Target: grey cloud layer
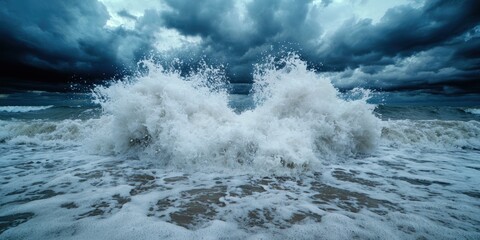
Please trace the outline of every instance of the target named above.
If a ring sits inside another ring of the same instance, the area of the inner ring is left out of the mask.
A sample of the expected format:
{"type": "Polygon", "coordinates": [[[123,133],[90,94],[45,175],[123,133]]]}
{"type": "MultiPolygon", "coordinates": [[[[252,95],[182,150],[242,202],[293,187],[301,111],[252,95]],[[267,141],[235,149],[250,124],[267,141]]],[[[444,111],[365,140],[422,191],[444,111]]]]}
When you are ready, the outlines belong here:
{"type": "Polygon", "coordinates": [[[109,67],[105,63],[115,62],[115,50],[106,43],[114,41],[113,36],[104,31],[103,27],[109,16],[104,6],[93,0],[85,1],[63,1],[59,0],[45,1],[27,0],[23,1],[2,1],[0,13],[0,31],[2,35],[2,60],[21,61],[45,68],[51,68],[59,70],[68,70],[95,71],[109,67]],[[102,44],[102,48],[97,47],[102,44]]]}
{"type": "Polygon", "coordinates": [[[480,1],[427,1],[420,9],[407,5],[391,7],[377,23],[367,19],[352,18],[342,23],[338,29],[327,29],[321,20],[322,14],[332,11],[333,1],[323,1],[313,5],[311,1],[278,0],[251,1],[244,3],[237,1],[211,0],[207,1],[165,0],[167,10],[147,9],[143,16],[137,18],[125,9],[116,14],[136,23],[133,29],[104,27],[109,17],[106,8],[96,0],[74,1],[53,0],[48,2],[31,0],[18,1],[7,0],[0,2],[0,33],[5,37],[1,40],[2,52],[2,61],[20,61],[24,64],[66,72],[97,74],[104,73],[113,74],[120,69],[133,66],[140,59],[155,50],[156,34],[160,28],[174,29],[184,36],[200,37],[202,41],[194,46],[171,51],[169,55],[181,57],[204,56],[226,65],[232,81],[251,81],[252,64],[257,63],[264,54],[280,48],[284,45],[294,49],[318,71],[327,73],[339,87],[348,88],[359,86],[388,89],[411,88],[430,88],[447,92],[480,91],[469,86],[478,82],[480,67],[480,1]]]}
{"type": "Polygon", "coordinates": [[[480,76],[480,56],[479,52],[480,40],[480,1],[428,1],[423,8],[417,9],[406,6],[401,6],[390,9],[384,16],[379,23],[374,25],[368,20],[346,23],[338,30],[331,40],[330,49],[342,50],[340,53],[334,51],[326,53],[327,59],[337,66],[343,64],[346,69],[339,74],[329,74],[336,79],[339,86],[350,87],[360,84],[367,87],[373,86],[386,89],[397,88],[444,88],[448,92],[455,88],[459,91],[466,90],[480,91],[479,87],[469,85],[478,84],[478,76],[480,76]]]}

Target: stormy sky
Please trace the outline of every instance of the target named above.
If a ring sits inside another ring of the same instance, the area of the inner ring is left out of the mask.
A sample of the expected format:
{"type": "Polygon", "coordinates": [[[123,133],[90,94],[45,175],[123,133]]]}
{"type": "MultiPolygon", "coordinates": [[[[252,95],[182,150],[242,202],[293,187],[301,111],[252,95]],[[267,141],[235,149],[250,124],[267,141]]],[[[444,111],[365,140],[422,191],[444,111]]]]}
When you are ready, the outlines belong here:
{"type": "Polygon", "coordinates": [[[58,89],[67,87],[72,82],[90,82],[122,76],[134,70],[138,61],[152,55],[165,59],[178,58],[195,63],[201,59],[213,64],[225,64],[229,79],[233,82],[252,82],[252,65],[259,62],[265,54],[272,54],[283,49],[294,50],[318,73],[329,76],[337,87],[346,89],[360,87],[388,90],[403,90],[424,89],[434,92],[449,94],[480,92],[480,1],[400,0],[385,1],[381,0],[247,0],[243,1],[215,0],[194,1],[190,0],[69,0],[0,0],[0,61],[1,66],[0,80],[2,89],[29,88],[58,89]]]}

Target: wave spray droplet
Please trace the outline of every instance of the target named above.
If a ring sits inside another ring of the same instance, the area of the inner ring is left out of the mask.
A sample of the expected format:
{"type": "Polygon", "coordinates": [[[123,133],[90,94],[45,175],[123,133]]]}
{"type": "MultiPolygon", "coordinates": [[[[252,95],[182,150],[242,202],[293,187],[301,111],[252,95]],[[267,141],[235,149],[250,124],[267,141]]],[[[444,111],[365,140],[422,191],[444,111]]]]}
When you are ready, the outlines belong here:
{"type": "Polygon", "coordinates": [[[307,69],[307,65],[296,54],[291,54],[278,61],[271,58],[265,63],[256,65],[254,76],[254,85],[252,93],[256,103],[256,108],[237,114],[228,105],[228,93],[221,87],[225,82],[225,76],[222,70],[204,65],[201,69],[187,76],[183,76],[177,71],[166,69],[149,61],[142,62],[148,69],[148,73],[139,76],[132,81],[115,83],[108,87],[96,87],[95,93],[104,113],[100,120],[101,124],[88,140],[90,148],[98,153],[109,154],[132,154],[157,160],[165,165],[187,167],[192,165],[237,167],[244,166],[252,166],[269,171],[290,168],[298,169],[315,167],[325,160],[368,152],[376,146],[381,132],[380,120],[372,113],[374,106],[366,103],[366,98],[355,100],[345,100],[338,97],[339,93],[328,80],[307,69]]]}

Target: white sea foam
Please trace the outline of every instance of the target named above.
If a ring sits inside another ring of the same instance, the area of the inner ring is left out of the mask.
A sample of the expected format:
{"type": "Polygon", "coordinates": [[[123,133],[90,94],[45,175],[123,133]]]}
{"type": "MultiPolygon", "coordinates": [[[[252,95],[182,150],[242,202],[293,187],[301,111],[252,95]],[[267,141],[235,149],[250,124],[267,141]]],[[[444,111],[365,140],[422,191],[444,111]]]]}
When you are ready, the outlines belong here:
{"type": "Polygon", "coordinates": [[[47,109],[53,107],[53,105],[48,105],[50,106],[0,106],[0,112],[1,112],[22,113],[34,111],[38,111],[47,109]]]}
{"type": "Polygon", "coordinates": [[[478,239],[478,192],[475,187],[479,185],[478,170],[478,153],[473,151],[431,153],[419,151],[404,152],[391,148],[381,156],[371,157],[366,161],[360,159],[330,165],[321,170],[321,174],[301,174],[291,177],[225,172],[196,171],[188,173],[153,167],[145,161],[126,160],[116,157],[106,156],[84,155],[79,147],[56,149],[32,148],[22,145],[2,156],[2,182],[0,205],[1,215],[5,222],[2,239],[156,239],[188,239],[192,238],[219,239],[390,239],[447,238],[478,239]]]}
{"type": "Polygon", "coordinates": [[[271,61],[257,66],[257,70],[254,75],[254,98],[257,104],[255,109],[236,114],[228,105],[227,93],[219,88],[224,79],[221,71],[207,67],[187,77],[182,77],[178,72],[167,70],[150,62],[143,62],[148,68],[148,73],[132,81],[116,83],[108,87],[98,87],[95,92],[104,112],[99,125],[88,141],[92,149],[105,154],[112,154],[138,152],[142,155],[152,157],[164,163],[182,166],[195,165],[221,165],[234,166],[248,163],[264,169],[273,169],[277,167],[286,167],[307,166],[319,164],[322,160],[368,152],[376,146],[380,133],[380,120],[373,115],[374,106],[367,104],[365,99],[347,101],[338,97],[339,93],[327,79],[323,78],[308,70],[306,64],[293,54],[279,62],[271,61]],[[279,63],[284,67],[276,67],[279,63]]]}
{"type": "Polygon", "coordinates": [[[415,121],[409,120],[383,121],[382,137],[383,143],[398,145],[406,145],[431,148],[442,147],[475,148],[480,148],[480,122],[476,121],[453,121],[431,120],[419,120],[415,121]]]}
{"type": "Polygon", "coordinates": [[[468,108],[470,109],[466,109],[465,112],[477,115],[480,115],[480,109],[478,108],[468,108]]]}
{"type": "Polygon", "coordinates": [[[48,121],[38,120],[26,122],[24,121],[4,121],[0,120],[0,142],[7,142],[13,144],[23,144],[27,143],[29,144],[46,145],[59,144],[63,145],[74,144],[78,144],[80,140],[85,138],[85,134],[96,124],[96,120],[83,121],[79,120],[48,121]]]}

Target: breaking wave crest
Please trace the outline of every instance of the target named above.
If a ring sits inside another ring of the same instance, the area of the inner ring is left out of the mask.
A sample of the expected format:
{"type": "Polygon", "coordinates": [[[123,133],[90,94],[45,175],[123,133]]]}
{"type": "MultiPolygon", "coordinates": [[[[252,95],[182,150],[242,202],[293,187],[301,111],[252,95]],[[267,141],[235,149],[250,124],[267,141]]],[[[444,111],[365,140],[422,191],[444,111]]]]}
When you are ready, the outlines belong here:
{"type": "Polygon", "coordinates": [[[478,108],[470,108],[468,109],[467,109],[464,111],[471,114],[480,115],[480,109],[478,108]]]}
{"type": "Polygon", "coordinates": [[[50,106],[0,106],[0,112],[1,112],[22,113],[36,111],[44,110],[53,107],[53,105],[48,105],[50,106]]]}
{"type": "Polygon", "coordinates": [[[78,144],[78,142],[85,138],[86,131],[90,131],[95,123],[95,120],[86,121],[76,120],[50,121],[41,121],[41,120],[29,122],[19,121],[0,121],[0,143],[5,142],[16,144],[54,145],[78,144]]]}
{"type": "Polygon", "coordinates": [[[307,69],[307,65],[295,55],[291,55],[279,61],[271,60],[256,66],[253,94],[257,108],[237,114],[228,105],[228,96],[222,85],[226,82],[222,70],[206,66],[195,73],[185,76],[176,71],[163,68],[148,61],[141,63],[148,68],[148,72],[131,81],[115,83],[108,87],[98,87],[95,91],[98,102],[102,106],[104,113],[99,120],[99,124],[87,142],[90,148],[97,153],[108,154],[132,154],[155,159],[165,164],[178,166],[199,165],[209,166],[218,164],[232,166],[251,165],[268,169],[277,167],[302,168],[318,164],[324,160],[369,152],[376,146],[381,133],[380,120],[372,113],[374,106],[366,103],[366,98],[348,101],[340,98],[339,93],[328,80],[307,69]]]}

